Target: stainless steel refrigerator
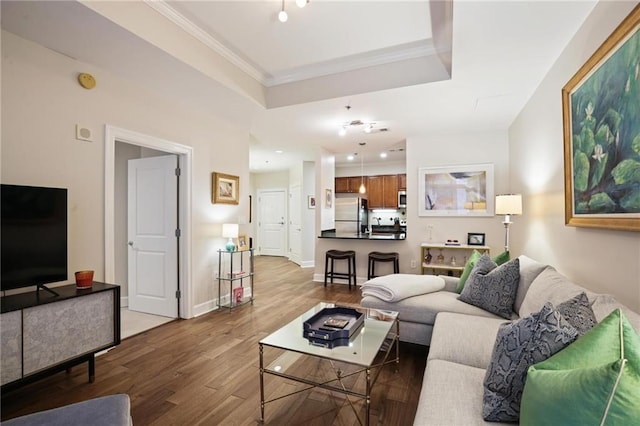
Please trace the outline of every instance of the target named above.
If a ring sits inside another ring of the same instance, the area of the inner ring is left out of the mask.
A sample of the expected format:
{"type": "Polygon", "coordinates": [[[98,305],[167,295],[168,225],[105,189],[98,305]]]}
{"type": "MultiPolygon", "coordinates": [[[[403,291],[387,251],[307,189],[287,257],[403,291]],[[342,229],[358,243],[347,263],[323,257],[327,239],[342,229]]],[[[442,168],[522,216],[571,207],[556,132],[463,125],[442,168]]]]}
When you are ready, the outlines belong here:
{"type": "Polygon", "coordinates": [[[336,233],[358,233],[365,232],[368,226],[368,219],[367,200],[359,197],[350,197],[346,198],[335,198],[335,225],[336,233]]]}

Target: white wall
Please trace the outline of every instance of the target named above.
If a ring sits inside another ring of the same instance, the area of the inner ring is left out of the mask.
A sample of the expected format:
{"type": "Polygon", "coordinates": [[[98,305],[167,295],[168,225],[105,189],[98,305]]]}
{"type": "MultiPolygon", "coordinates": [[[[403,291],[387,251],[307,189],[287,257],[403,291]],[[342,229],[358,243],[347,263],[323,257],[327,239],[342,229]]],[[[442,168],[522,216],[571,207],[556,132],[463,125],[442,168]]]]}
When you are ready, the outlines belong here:
{"type": "Polygon", "coordinates": [[[509,130],[512,190],[524,194],[523,206],[524,216],[517,218],[512,228],[512,243],[515,249],[531,257],[552,265],[577,283],[597,292],[610,293],[623,303],[636,311],[640,311],[640,233],[570,227],[564,226],[564,181],[561,89],[597,49],[638,2],[614,2],[602,1],[596,7],[553,66],[509,130]]]}
{"type": "Polygon", "coordinates": [[[249,143],[248,132],[216,117],[179,107],[175,103],[142,90],[136,84],[121,80],[101,69],[69,58],[3,31],[2,36],[2,183],[67,187],[69,192],[69,271],[94,268],[96,280],[104,280],[104,170],[105,164],[104,125],[107,124],[194,147],[192,210],[192,278],[194,306],[209,306],[218,295],[213,280],[217,262],[216,250],[223,245],[220,228],[223,222],[238,222],[248,214],[248,155],[249,143]],[[216,171],[240,176],[240,206],[211,204],[211,171],[216,171]],[[97,78],[97,87],[86,91],[78,85],[76,77],[79,72],[89,72],[97,78]],[[76,123],[92,130],[93,143],[74,140],[76,123]]]}
{"type": "Polygon", "coordinates": [[[302,239],[302,266],[309,267],[313,267],[315,263],[315,251],[316,233],[315,218],[317,206],[317,198],[315,190],[316,174],[316,170],[315,163],[310,161],[304,161],[302,173],[303,177],[302,192],[303,203],[308,206],[307,196],[316,196],[316,209],[303,208],[302,221],[303,234],[302,239]]]}
{"type": "MultiPolygon", "coordinates": [[[[489,163],[494,164],[494,192],[498,194],[507,192],[511,189],[508,180],[509,172],[507,131],[487,131],[483,132],[455,132],[439,134],[431,134],[407,139],[407,194],[408,192],[406,213],[407,223],[407,247],[401,255],[401,271],[420,273],[418,269],[410,269],[410,260],[416,260],[419,267],[420,244],[428,241],[428,226],[432,226],[432,237],[434,242],[443,242],[449,239],[457,239],[462,242],[466,242],[468,232],[486,233],[486,244],[491,246],[491,252],[497,254],[503,250],[504,240],[504,230],[501,217],[426,217],[418,216],[418,176],[420,168],[455,165],[467,165],[489,163]]],[[[518,251],[512,250],[513,255],[518,255],[518,251]]]]}

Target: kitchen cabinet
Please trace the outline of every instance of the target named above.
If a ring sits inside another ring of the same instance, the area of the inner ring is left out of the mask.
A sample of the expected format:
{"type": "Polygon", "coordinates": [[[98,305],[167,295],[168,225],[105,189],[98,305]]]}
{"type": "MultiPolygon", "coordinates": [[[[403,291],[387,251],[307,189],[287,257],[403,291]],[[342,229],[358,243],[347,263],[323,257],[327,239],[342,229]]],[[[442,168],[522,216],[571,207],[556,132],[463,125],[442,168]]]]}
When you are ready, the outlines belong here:
{"type": "Polygon", "coordinates": [[[398,174],[398,190],[405,190],[406,192],[407,187],[406,174],[398,174]]]}
{"type": "Polygon", "coordinates": [[[360,186],[363,181],[366,187],[367,183],[367,177],[355,176],[350,177],[339,177],[335,178],[335,193],[358,193],[360,186]]]}
{"type": "Polygon", "coordinates": [[[398,193],[398,175],[381,175],[379,176],[369,176],[367,182],[367,192],[369,209],[386,208],[397,209],[398,193]]]}

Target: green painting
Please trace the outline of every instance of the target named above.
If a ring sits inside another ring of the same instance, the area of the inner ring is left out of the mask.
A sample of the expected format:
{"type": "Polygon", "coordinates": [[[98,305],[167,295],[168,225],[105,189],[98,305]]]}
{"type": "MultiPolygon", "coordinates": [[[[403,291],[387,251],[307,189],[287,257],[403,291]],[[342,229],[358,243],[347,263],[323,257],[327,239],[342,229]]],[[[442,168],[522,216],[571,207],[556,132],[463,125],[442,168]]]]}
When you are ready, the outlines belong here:
{"type": "MultiPolygon", "coordinates": [[[[578,74],[581,78],[567,93],[570,99],[569,106],[570,112],[569,123],[565,123],[565,140],[570,136],[570,152],[565,148],[565,156],[571,159],[570,177],[571,205],[572,217],[640,218],[640,32],[636,22],[607,53],[597,60],[588,62],[578,74]]],[[[637,19],[637,11],[629,16],[637,19]]]]}

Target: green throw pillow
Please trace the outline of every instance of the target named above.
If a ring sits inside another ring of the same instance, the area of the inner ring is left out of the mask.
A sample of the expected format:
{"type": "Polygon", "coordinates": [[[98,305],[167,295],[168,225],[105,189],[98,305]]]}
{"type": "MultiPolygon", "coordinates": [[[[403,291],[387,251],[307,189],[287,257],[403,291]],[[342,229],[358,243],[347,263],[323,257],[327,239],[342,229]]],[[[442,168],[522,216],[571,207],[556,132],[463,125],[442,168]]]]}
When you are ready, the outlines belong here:
{"type": "Polygon", "coordinates": [[[621,311],[617,309],[572,344],[546,360],[534,365],[529,368],[522,398],[520,417],[521,425],[576,424],[586,425],[591,424],[610,425],[637,424],[640,414],[640,337],[621,311]]]}
{"type": "MultiPolygon", "coordinates": [[[[456,291],[459,295],[461,293],[468,278],[476,263],[481,256],[481,253],[474,249],[468,260],[457,284],[456,291]]],[[[499,254],[492,259],[498,266],[503,264],[510,260],[510,256],[508,250],[499,254]]]]}

